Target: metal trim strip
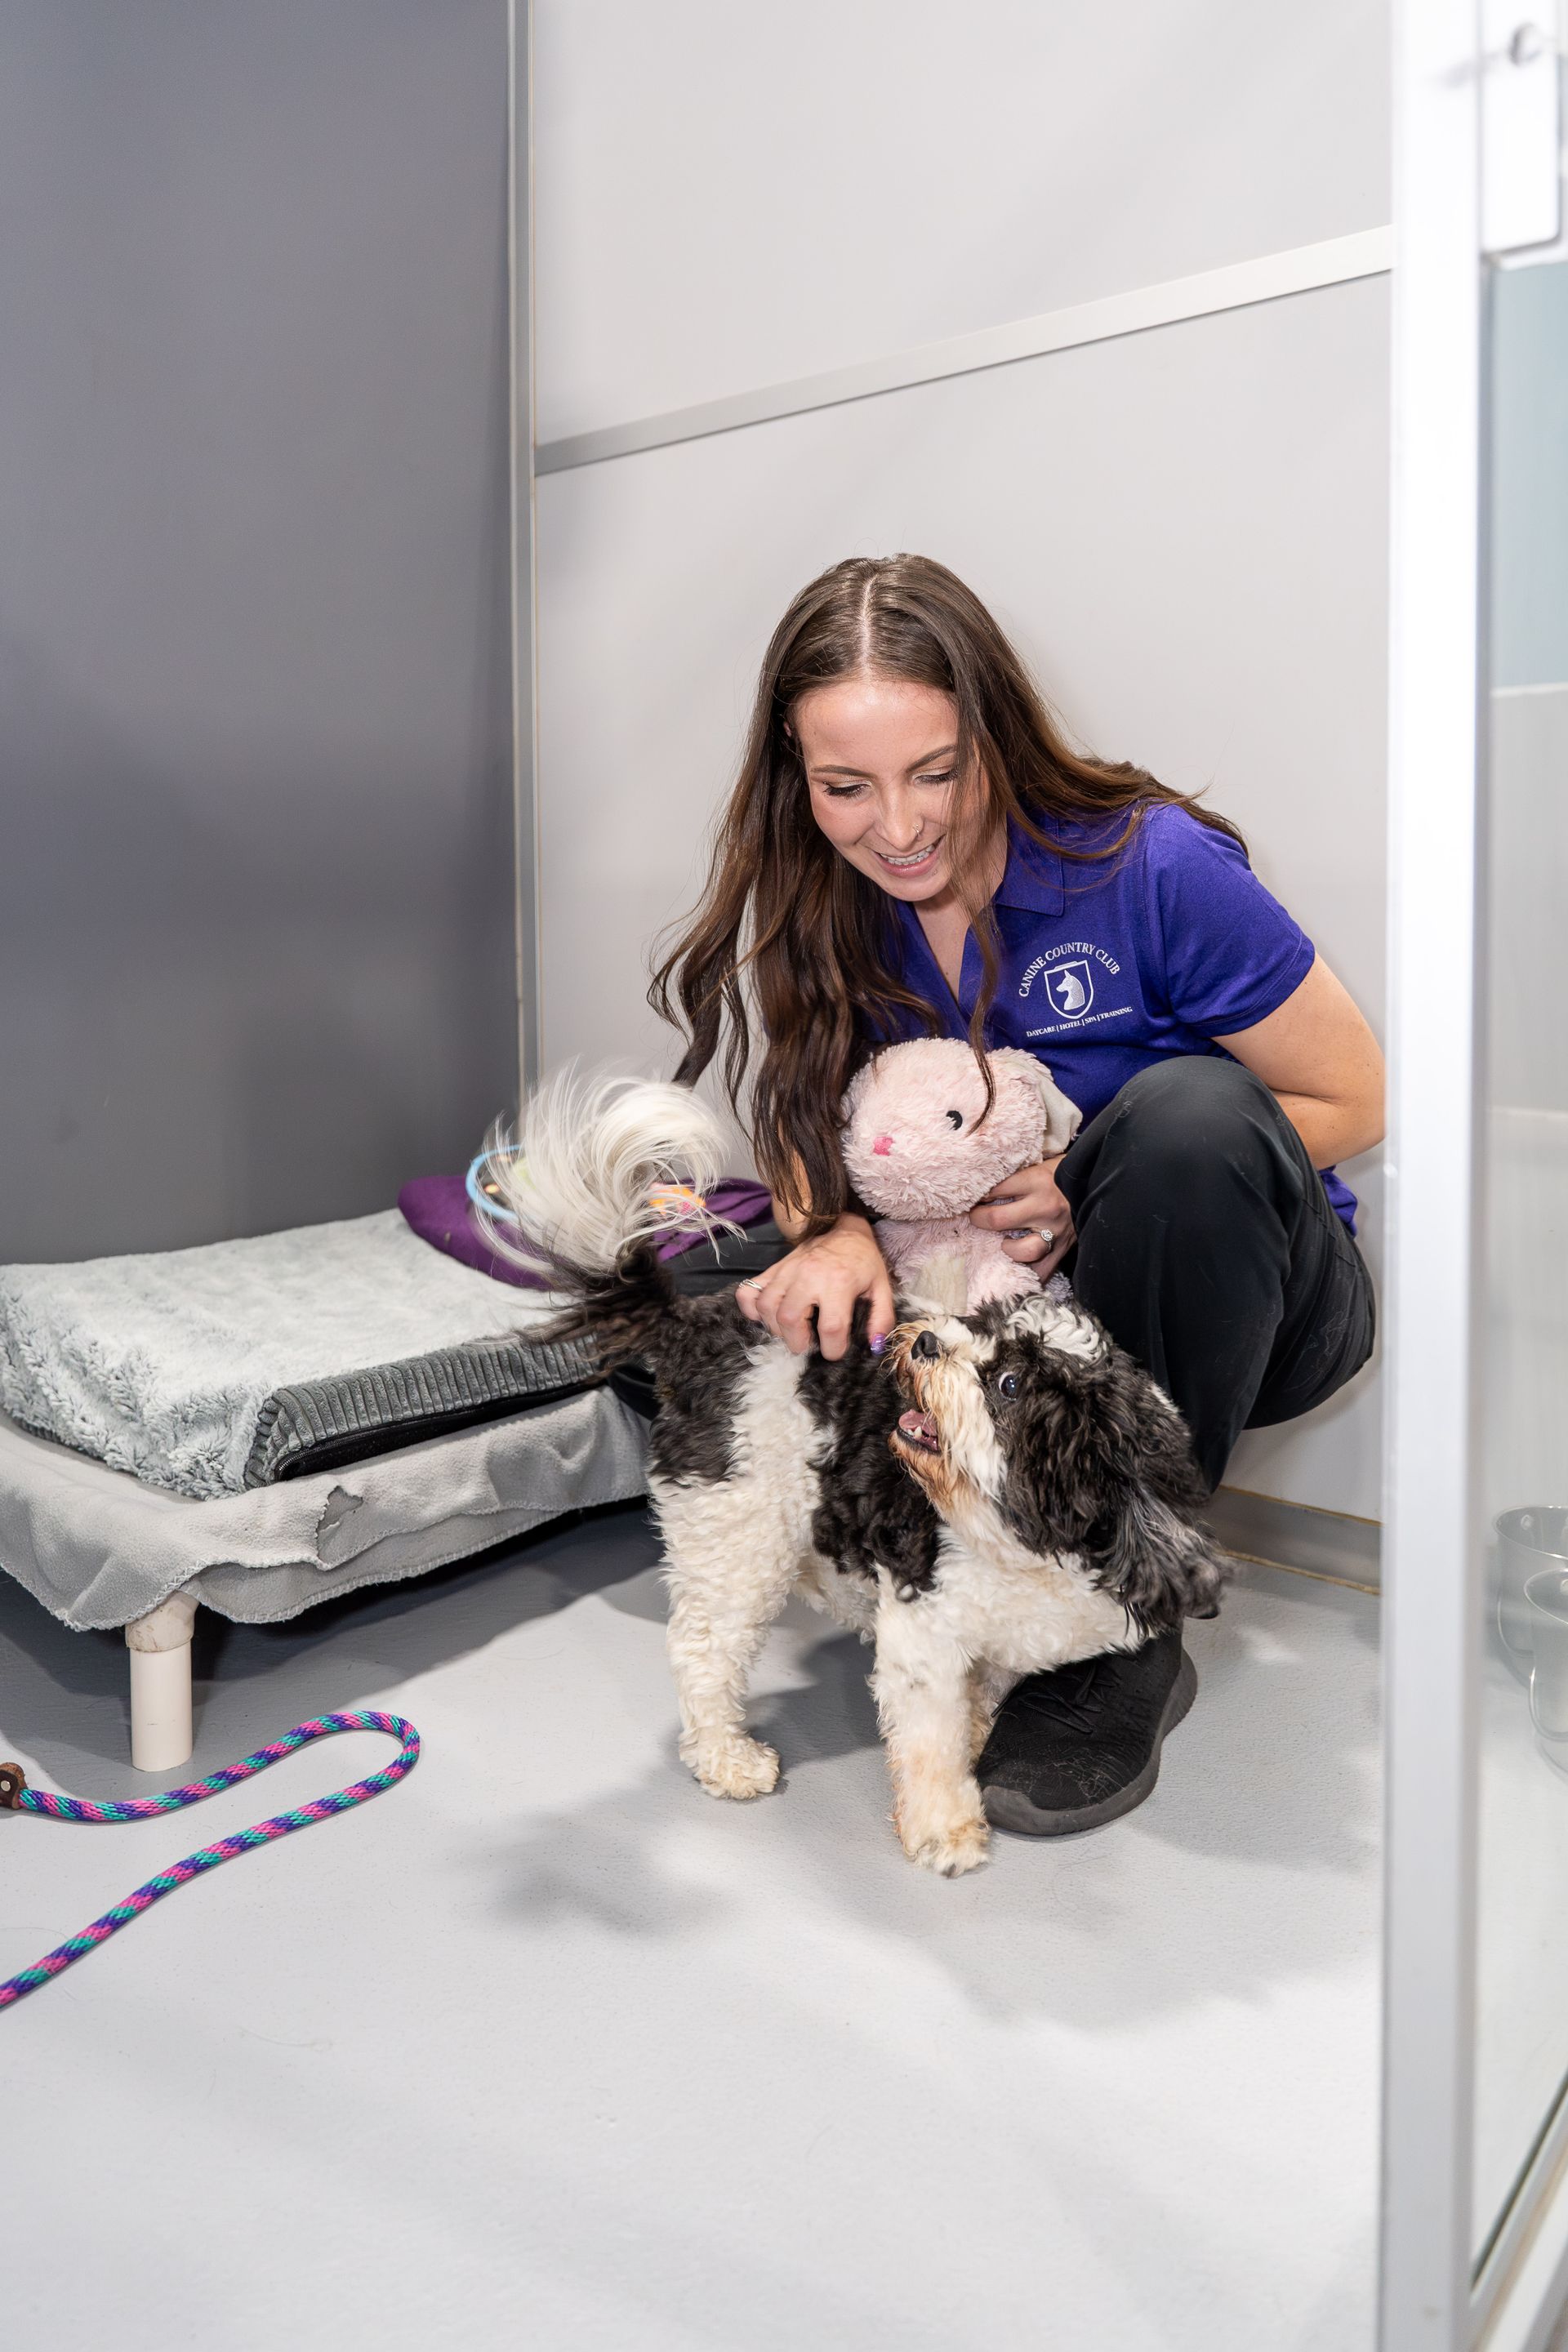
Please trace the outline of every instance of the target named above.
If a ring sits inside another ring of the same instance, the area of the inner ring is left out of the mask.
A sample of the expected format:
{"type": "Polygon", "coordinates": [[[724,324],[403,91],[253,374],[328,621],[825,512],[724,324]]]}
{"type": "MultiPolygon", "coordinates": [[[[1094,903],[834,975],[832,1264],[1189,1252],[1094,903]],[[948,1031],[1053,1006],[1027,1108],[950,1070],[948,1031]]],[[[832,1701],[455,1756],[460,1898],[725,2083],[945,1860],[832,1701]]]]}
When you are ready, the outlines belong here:
{"type": "Polygon", "coordinates": [[[747,391],[658,415],[550,440],[535,448],[534,471],[543,476],[1016,362],[1386,273],[1393,264],[1393,230],[1379,226],[865,361],[834,371],[747,391]]]}

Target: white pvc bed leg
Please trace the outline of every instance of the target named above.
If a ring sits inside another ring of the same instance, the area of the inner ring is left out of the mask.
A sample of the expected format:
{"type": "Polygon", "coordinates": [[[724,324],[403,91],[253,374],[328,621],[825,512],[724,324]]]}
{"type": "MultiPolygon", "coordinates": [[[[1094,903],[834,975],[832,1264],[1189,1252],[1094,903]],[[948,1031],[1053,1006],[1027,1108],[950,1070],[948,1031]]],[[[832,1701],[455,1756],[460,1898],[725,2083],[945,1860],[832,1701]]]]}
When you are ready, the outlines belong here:
{"type": "Polygon", "coordinates": [[[153,1612],[125,1626],[131,1669],[132,1759],[133,1767],[143,1771],[163,1771],[185,1762],[193,1749],[191,1641],[197,1601],[195,1593],[181,1589],[153,1612]]]}

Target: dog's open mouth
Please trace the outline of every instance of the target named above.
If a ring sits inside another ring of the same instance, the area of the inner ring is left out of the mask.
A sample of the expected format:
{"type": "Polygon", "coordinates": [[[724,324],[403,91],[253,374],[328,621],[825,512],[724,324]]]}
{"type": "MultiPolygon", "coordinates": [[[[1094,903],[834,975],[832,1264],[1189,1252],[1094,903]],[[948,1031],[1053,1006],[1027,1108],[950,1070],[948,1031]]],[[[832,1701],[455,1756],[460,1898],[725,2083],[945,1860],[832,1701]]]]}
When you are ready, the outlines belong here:
{"type": "Polygon", "coordinates": [[[936,1422],[931,1414],[911,1409],[900,1415],[897,1433],[909,1444],[923,1451],[940,1453],[941,1442],[936,1422]]]}

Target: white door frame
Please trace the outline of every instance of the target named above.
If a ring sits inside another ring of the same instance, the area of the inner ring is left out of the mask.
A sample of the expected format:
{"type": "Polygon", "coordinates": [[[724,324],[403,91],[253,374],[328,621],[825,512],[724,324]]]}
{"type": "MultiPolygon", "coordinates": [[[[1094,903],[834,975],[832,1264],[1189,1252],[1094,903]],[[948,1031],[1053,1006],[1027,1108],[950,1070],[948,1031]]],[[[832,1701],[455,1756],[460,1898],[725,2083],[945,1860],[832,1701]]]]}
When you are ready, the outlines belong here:
{"type": "MultiPolygon", "coordinates": [[[[1493,0],[1396,0],[1394,72],[1394,437],[1390,668],[1390,1093],[1387,1423],[1384,1510],[1385,1878],[1381,2352],[1543,2352],[1568,2285],[1568,2195],[1563,2134],[1550,2131],[1481,2276],[1470,2276],[1476,1992],[1478,1721],[1482,1598],[1473,1336],[1480,1328],[1486,955],[1481,919],[1484,329],[1482,94],[1489,77],[1510,70],[1493,0]]],[[[1535,11],[1554,39],[1553,5],[1535,11]]]]}

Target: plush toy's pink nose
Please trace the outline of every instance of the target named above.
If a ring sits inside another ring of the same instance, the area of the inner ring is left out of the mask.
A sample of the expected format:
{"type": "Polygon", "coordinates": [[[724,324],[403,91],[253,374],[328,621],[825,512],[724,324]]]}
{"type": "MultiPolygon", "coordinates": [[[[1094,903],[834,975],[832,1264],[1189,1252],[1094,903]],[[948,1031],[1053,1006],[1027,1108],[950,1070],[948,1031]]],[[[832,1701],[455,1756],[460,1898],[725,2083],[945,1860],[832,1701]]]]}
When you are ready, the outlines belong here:
{"type": "Polygon", "coordinates": [[[874,1155],[884,1156],[889,1154],[892,1149],[892,1137],[884,1134],[874,1139],[871,1149],[874,1155]]]}

